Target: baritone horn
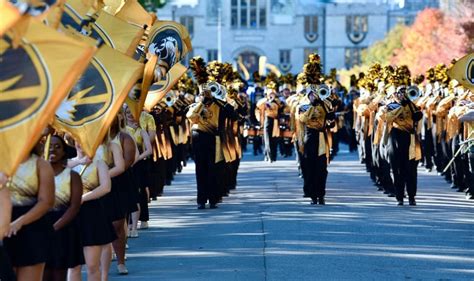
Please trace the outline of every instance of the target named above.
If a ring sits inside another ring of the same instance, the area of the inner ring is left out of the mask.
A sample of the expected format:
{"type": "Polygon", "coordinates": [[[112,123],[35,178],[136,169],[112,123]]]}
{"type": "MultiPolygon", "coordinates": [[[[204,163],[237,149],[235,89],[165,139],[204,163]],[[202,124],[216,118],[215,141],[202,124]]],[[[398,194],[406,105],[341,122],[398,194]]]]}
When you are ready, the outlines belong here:
{"type": "Polygon", "coordinates": [[[408,87],[408,88],[406,92],[407,97],[410,101],[414,102],[421,97],[421,92],[419,88],[416,86],[415,85],[408,87]]]}

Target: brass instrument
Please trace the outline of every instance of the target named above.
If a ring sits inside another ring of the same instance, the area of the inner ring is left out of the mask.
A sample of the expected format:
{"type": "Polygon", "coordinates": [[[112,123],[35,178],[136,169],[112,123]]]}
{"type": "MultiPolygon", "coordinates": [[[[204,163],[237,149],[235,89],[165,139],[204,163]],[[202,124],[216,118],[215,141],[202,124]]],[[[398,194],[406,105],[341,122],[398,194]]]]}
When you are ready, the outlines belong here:
{"type": "Polygon", "coordinates": [[[226,96],[227,92],[226,91],[219,83],[215,82],[209,82],[206,86],[209,91],[210,91],[212,96],[216,99],[225,102],[226,100],[226,96]]]}
{"type": "Polygon", "coordinates": [[[167,106],[168,107],[172,107],[176,109],[177,110],[181,110],[190,105],[189,104],[187,101],[185,101],[181,100],[177,94],[173,91],[169,91],[165,96],[165,102],[167,106]]]}
{"type": "Polygon", "coordinates": [[[413,86],[408,87],[406,91],[406,96],[411,102],[415,102],[417,100],[421,97],[421,92],[419,88],[417,86],[413,85],[413,86]]]}
{"type": "Polygon", "coordinates": [[[327,100],[331,95],[331,92],[330,87],[325,84],[321,84],[323,85],[319,85],[316,92],[319,98],[323,101],[327,100]]]}
{"type": "Polygon", "coordinates": [[[165,102],[168,107],[173,107],[173,106],[178,98],[176,94],[172,91],[169,91],[165,96],[165,102]]]}

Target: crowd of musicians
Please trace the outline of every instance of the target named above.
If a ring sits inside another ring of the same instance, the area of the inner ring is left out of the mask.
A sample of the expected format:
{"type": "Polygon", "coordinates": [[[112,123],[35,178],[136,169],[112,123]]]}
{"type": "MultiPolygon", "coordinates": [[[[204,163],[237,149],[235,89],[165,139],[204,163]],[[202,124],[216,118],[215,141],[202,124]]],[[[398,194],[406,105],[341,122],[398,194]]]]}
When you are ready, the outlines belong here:
{"type": "Polygon", "coordinates": [[[350,151],[357,151],[375,185],[388,196],[395,197],[398,205],[403,205],[406,197],[409,205],[416,205],[418,166],[423,165],[428,172],[434,169],[455,189],[464,192],[472,199],[474,188],[474,149],[468,145],[473,136],[474,94],[447,75],[448,66],[440,65],[428,70],[425,76],[412,77],[407,67],[373,65],[367,72],[351,77],[351,85],[347,89],[338,81],[335,71],[324,76],[320,56],[312,53],[298,77],[269,75],[264,79],[254,74],[252,88],[228,63],[206,62],[198,56],[189,62],[193,78],[185,76],[150,112],[143,111],[138,121],[125,105],[117,116],[93,159],[89,159],[71,136],[48,130],[11,179],[0,174],[0,236],[3,240],[0,280],[38,280],[81,280],[81,267],[85,267],[88,280],[107,280],[111,261],[116,258],[118,274],[127,274],[125,255],[128,238],[138,238],[138,229],[148,228],[150,202],[163,194],[164,190],[192,157],[196,165],[197,209],[215,208],[237,185],[237,173],[243,153],[252,145],[254,154],[263,153],[266,161],[275,162],[279,156],[290,157],[295,150],[300,176],[304,179],[303,196],[311,199],[311,204],[324,205],[329,162],[338,153],[339,141],[347,142],[350,151]],[[8,210],[12,208],[11,224],[8,210]]]}

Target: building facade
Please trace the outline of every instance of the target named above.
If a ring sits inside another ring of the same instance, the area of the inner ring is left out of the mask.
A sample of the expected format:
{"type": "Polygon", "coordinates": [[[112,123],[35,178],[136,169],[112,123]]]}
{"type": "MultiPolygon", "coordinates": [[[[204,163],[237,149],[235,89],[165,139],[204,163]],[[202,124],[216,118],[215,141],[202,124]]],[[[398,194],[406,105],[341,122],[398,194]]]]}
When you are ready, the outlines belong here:
{"type": "Polygon", "coordinates": [[[173,19],[187,26],[192,38],[193,48],[192,56],[198,55],[209,61],[219,59],[230,62],[251,74],[262,66],[277,68],[283,73],[288,72],[296,73],[300,71],[308,55],[316,50],[321,56],[325,70],[348,68],[359,63],[361,51],[386,35],[388,31],[398,23],[410,24],[419,11],[427,7],[437,7],[439,0],[289,0],[176,0],[169,3],[157,13],[159,20],[173,19]]]}

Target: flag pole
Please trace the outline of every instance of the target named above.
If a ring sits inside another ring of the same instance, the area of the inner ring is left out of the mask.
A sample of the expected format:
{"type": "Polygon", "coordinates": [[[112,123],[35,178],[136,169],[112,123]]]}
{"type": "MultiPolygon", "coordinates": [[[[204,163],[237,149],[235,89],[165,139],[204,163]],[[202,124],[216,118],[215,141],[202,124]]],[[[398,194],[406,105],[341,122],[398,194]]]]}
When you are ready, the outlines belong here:
{"type": "Polygon", "coordinates": [[[218,19],[217,34],[218,56],[217,60],[220,62],[222,62],[222,24],[221,26],[222,18],[222,14],[221,16],[222,10],[220,6],[218,9],[218,19]]]}

